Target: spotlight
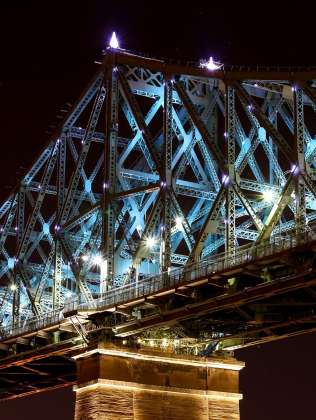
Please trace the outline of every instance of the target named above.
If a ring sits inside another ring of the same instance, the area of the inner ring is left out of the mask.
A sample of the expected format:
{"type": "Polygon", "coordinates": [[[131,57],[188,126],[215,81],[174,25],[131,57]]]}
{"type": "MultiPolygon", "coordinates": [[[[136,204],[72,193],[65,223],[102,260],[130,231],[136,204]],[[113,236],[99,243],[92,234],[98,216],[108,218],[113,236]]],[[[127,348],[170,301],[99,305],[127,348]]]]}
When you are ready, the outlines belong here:
{"type": "Polygon", "coordinates": [[[265,190],[262,194],[263,196],[263,200],[267,202],[272,202],[275,198],[275,193],[271,190],[265,190]]]}
{"type": "Polygon", "coordinates": [[[102,265],[103,261],[102,256],[99,254],[95,254],[97,255],[94,255],[92,259],[92,263],[95,265],[102,265]]]}
{"type": "Polygon", "coordinates": [[[146,240],[146,246],[151,249],[152,248],[155,246],[156,240],[154,237],[148,237],[146,240]]]}
{"type": "Polygon", "coordinates": [[[181,217],[176,217],[175,221],[177,230],[182,231],[183,229],[183,218],[181,217]]]}
{"type": "Polygon", "coordinates": [[[119,48],[119,43],[115,32],[113,32],[111,38],[110,42],[109,43],[109,47],[115,49],[119,49],[120,47],[119,48]]]}
{"type": "Polygon", "coordinates": [[[219,69],[224,65],[218,62],[215,62],[213,59],[213,57],[210,57],[208,61],[201,61],[200,63],[200,67],[205,68],[206,68],[211,71],[214,71],[219,69]]]}

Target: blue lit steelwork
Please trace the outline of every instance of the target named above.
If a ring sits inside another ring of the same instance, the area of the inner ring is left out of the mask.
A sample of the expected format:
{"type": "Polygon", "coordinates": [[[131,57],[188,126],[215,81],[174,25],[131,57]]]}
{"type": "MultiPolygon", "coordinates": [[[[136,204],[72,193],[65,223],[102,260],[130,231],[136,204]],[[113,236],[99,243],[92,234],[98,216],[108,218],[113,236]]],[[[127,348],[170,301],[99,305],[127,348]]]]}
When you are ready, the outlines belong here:
{"type": "Polygon", "coordinates": [[[201,67],[175,66],[122,51],[114,33],[100,69],[15,189],[0,207],[0,279],[0,319],[3,326],[61,308],[69,299],[93,306],[93,301],[115,287],[140,281],[145,277],[178,268],[226,250],[229,255],[234,255],[238,246],[267,239],[291,231],[304,232],[316,218],[315,184],[316,141],[311,135],[304,113],[307,108],[316,108],[316,95],[311,85],[301,81],[300,73],[274,72],[229,71],[211,59],[201,67]]]}

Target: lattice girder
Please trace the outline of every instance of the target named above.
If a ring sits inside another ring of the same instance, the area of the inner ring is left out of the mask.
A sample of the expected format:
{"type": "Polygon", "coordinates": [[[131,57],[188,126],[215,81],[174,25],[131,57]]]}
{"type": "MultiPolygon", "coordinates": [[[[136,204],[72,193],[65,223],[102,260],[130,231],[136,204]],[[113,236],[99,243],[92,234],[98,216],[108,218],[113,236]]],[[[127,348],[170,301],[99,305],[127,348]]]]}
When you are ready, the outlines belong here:
{"type": "Polygon", "coordinates": [[[61,309],[70,299],[91,304],[106,290],[207,257],[226,249],[233,255],[237,246],[304,228],[316,220],[315,193],[313,167],[316,162],[316,141],[311,137],[312,124],[304,110],[315,105],[316,93],[310,84],[313,80],[296,74],[290,78],[253,72],[236,75],[183,66],[176,66],[108,49],[99,70],[15,189],[0,206],[0,281],[1,323],[6,325],[39,313],[61,309]]]}

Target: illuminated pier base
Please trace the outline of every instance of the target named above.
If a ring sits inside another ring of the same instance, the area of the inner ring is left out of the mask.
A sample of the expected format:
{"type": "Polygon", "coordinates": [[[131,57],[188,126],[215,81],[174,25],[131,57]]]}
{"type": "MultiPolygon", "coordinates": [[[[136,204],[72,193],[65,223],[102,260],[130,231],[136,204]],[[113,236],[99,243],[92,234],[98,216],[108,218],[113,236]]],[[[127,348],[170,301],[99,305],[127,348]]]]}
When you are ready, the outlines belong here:
{"type": "Polygon", "coordinates": [[[78,384],[75,388],[76,396],[75,420],[161,420],[181,420],[185,419],[200,420],[239,420],[239,400],[243,397],[238,393],[239,371],[244,365],[234,359],[180,357],[162,353],[146,353],[115,348],[98,348],[77,357],[78,369],[78,384]]]}

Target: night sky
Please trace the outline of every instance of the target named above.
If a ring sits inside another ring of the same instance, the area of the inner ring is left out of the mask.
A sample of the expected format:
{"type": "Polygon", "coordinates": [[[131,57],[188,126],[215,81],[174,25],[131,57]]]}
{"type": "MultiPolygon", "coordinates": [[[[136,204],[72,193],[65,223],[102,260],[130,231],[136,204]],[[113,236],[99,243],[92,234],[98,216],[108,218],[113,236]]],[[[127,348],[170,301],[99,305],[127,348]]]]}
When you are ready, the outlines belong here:
{"type": "MultiPolygon", "coordinates": [[[[51,124],[55,124],[58,112],[66,102],[73,103],[97,68],[93,61],[100,59],[102,49],[106,47],[108,37],[114,29],[119,35],[123,48],[148,53],[157,56],[194,60],[211,55],[225,64],[253,64],[316,65],[316,57],[313,53],[315,22],[313,8],[303,1],[271,2],[234,2],[234,6],[228,6],[228,2],[215,2],[192,2],[192,6],[185,6],[186,1],[161,2],[155,1],[87,1],[59,0],[33,1],[2,1],[0,12],[0,136],[1,154],[0,177],[0,200],[5,197],[40,150],[48,137],[45,132],[51,124]]],[[[247,349],[236,353],[239,359],[246,361],[247,366],[241,374],[241,390],[244,394],[244,400],[241,404],[241,420],[310,420],[315,419],[314,406],[316,379],[316,335],[307,335],[297,338],[247,349]]],[[[49,420],[59,418],[64,420],[73,419],[74,398],[71,390],[61,390],[0,404],[0,420],[49,420]]]]}

